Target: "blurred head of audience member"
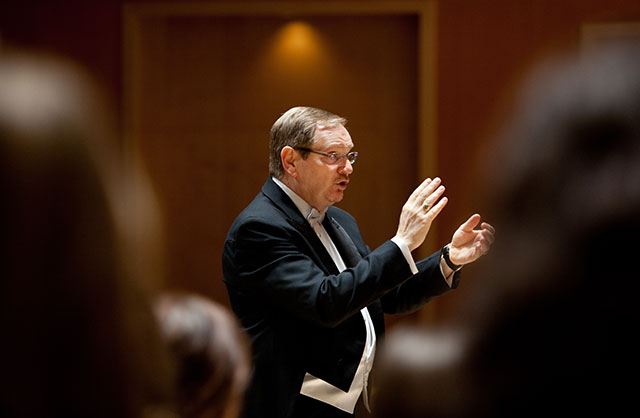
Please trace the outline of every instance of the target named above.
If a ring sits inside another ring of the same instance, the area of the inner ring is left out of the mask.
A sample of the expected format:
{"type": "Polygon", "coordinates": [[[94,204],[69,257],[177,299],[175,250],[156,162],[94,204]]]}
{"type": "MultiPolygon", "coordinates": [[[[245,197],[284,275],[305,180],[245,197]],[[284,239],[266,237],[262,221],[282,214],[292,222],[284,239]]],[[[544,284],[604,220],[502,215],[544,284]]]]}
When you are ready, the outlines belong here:
{"type": "Polygon", "coordinates": [[[452,328],[428,328],[417,326],[398,325],[392,329],[384,341],[376,360],[376,366],[372,381],[373,418],[391,418],[454,417],[458,401],[457,396],[462,392],[459,383],[459,368],[466,342],[464,333],[459,332],[452,328]]]}
{"type": "MultiPolygon", "coordinates": [[[[455,358],[440,361],[434,371],[433,362],[422,361],[423,381],[418,393],[421,414],[377,415],[391,417],[530,417],[557,414],[613,416],[638,410],[633,382],[639,371],[638,354],[640,347],[634,331],[640,328],[640,312],[637,307],[639,285],[637,267],[633,264],[640,248],[640,47],[626,43],[559,58],[537,69],[526,84],[517,107],[491,153],[487,186],[492,197],[488,213],[500,236],[488,258],[467,302],[470,311],[452,329],[464,329],[460,344],[449,353],[455,358]]],[[[396,345],[403,343],[427,357],[426,347],[438,344],[438,336],[430,335],[426,342],[417,342],[426,331],[414,330],[413,341],[391,334],[388,339],[391,361],[396,345]]],[[[401,394],[413,382],[398,380],[395,390],[401,394]]],[[[390,411],[399,405],[383,405],[394,400],[380,395],[383,410],[390,411]]],[[[381,360],[383,375],[397,362],[381,360]]]]}
{"type": "Polygon", "coordinates": [[[627,381],[638,372],[637,352],[640,346],[630,330],[639,328],[640,318],[635,299],[639,287],[633,262],[638,253],[640,233],[640,46],[637,42],[607,46],[556,60],[535,73],[526,87],[516,114],[501,136],[492,178],[494,215],[502,227],[504,243],[494,256],[485,274],[490,289],[478,304],[485,329],[479,335],[473,354],[478,376],[491,376],[484,383],[485,399],[499,398],[494,415],[515,415],[524,411],[532,415],[553,409],[559,412],[612,414],[637,409],[627,381]]]}
{"type": "Polygon", "coordinates": [[[204,297],[192,294],[168,293],[160,296],[155,305],[155,311],[163,335],[176,362],[178,408],[181,418],[234,418],[239,415],[244,393],[249,377],[251,364],[248,338],[229,311],[222,306],[204,297]]]}
{"type": "Polygon", "coordinates": [[[55,58],[14,51],[0,51],[0,270],[0,327],[2,334],[0,361],[2,380],[0,387],[0,415],[15,417],[139,417],[163,404],[170,395],[162,346],[148,295],[159,264],[157,219],[152,198],[143,176],[122,161],[107,107],[87,75],[71,64],[55,58]]]}

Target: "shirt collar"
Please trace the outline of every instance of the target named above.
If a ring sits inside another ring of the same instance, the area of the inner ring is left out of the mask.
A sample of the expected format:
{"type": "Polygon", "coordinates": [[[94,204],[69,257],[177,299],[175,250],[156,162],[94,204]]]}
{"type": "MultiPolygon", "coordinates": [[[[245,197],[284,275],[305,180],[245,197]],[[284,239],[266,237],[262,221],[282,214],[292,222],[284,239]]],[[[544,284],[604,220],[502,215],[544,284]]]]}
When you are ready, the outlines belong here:
{"type": "Polygon", "coordinates": [[[324,217],[326,210],[323,212],[318,211],[306,202],[303,198],[298,195],[280,180],[272,176],[272,180],[288,195],[299,210],[303,217],[309,221],[313,218],[314,219],[318,219],[318,222],[321,223],[324,217]]]}

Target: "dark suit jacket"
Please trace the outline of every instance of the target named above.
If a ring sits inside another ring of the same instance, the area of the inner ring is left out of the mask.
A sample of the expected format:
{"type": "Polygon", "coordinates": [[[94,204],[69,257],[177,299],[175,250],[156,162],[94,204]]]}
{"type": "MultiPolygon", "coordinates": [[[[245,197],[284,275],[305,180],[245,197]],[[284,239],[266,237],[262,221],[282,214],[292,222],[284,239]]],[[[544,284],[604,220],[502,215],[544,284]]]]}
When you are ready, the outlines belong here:
{"type": "MultiPolygon", "coordinates": [[[[431,298],[451,290],[441,275],[438,252],[418,263],[419,274],[413,275],[399,248],[391,240],[372,251],[365,245],[355,219],[345,211],[334,207],[327,209],[325,222],[333,219],[347,232],[362,259],[341,274],[312,228],[289,197],[269,178],[258,195],[238,217],[230,228],[223,252],[223,273],[233,310],[252,339],[254,359],[254,373],[247,395],[246,416],[251,417],[291,417],[306,372],[347,391],[351,384],[364,348],[366,333],[360,310],[368,306],[378,337],[384,334],[384,313],[407,313],[416,310],[431,298]]],[[[457,286],[460,274],[455,274],[453,288],[457,286]]],[[[336,244],[343,257],[345,249],[336,244]]]]}

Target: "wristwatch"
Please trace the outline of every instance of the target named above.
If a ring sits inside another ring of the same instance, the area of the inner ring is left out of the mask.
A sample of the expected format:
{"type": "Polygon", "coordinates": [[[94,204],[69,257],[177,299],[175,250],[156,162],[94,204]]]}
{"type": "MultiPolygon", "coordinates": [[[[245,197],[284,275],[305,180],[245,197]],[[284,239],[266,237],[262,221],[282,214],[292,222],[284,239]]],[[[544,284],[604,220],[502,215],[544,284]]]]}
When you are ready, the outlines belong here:
{"type": "Polygon", "coordinates": [[[449,255],[450,248],[450,244],[446,244],[441,250],[442,256],[447,265],[454,271],[459,271],[462,267],[462,265],[457,265],[452,262],[449,255]]]}

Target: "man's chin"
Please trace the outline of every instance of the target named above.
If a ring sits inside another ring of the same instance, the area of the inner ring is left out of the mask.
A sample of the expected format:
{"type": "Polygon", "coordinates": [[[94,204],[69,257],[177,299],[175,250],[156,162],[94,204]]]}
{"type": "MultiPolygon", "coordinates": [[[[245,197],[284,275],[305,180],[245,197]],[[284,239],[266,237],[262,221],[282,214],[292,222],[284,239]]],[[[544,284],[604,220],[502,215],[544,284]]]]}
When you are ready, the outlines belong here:
{"type": "Polygon", "coordinates": [[[344,193],[345,192],[341,191],[334,194],[333,194],[329,200],[331,202],[330,205],[332,205],[338,203],[342,201],[344,197],[344,193]]]}

